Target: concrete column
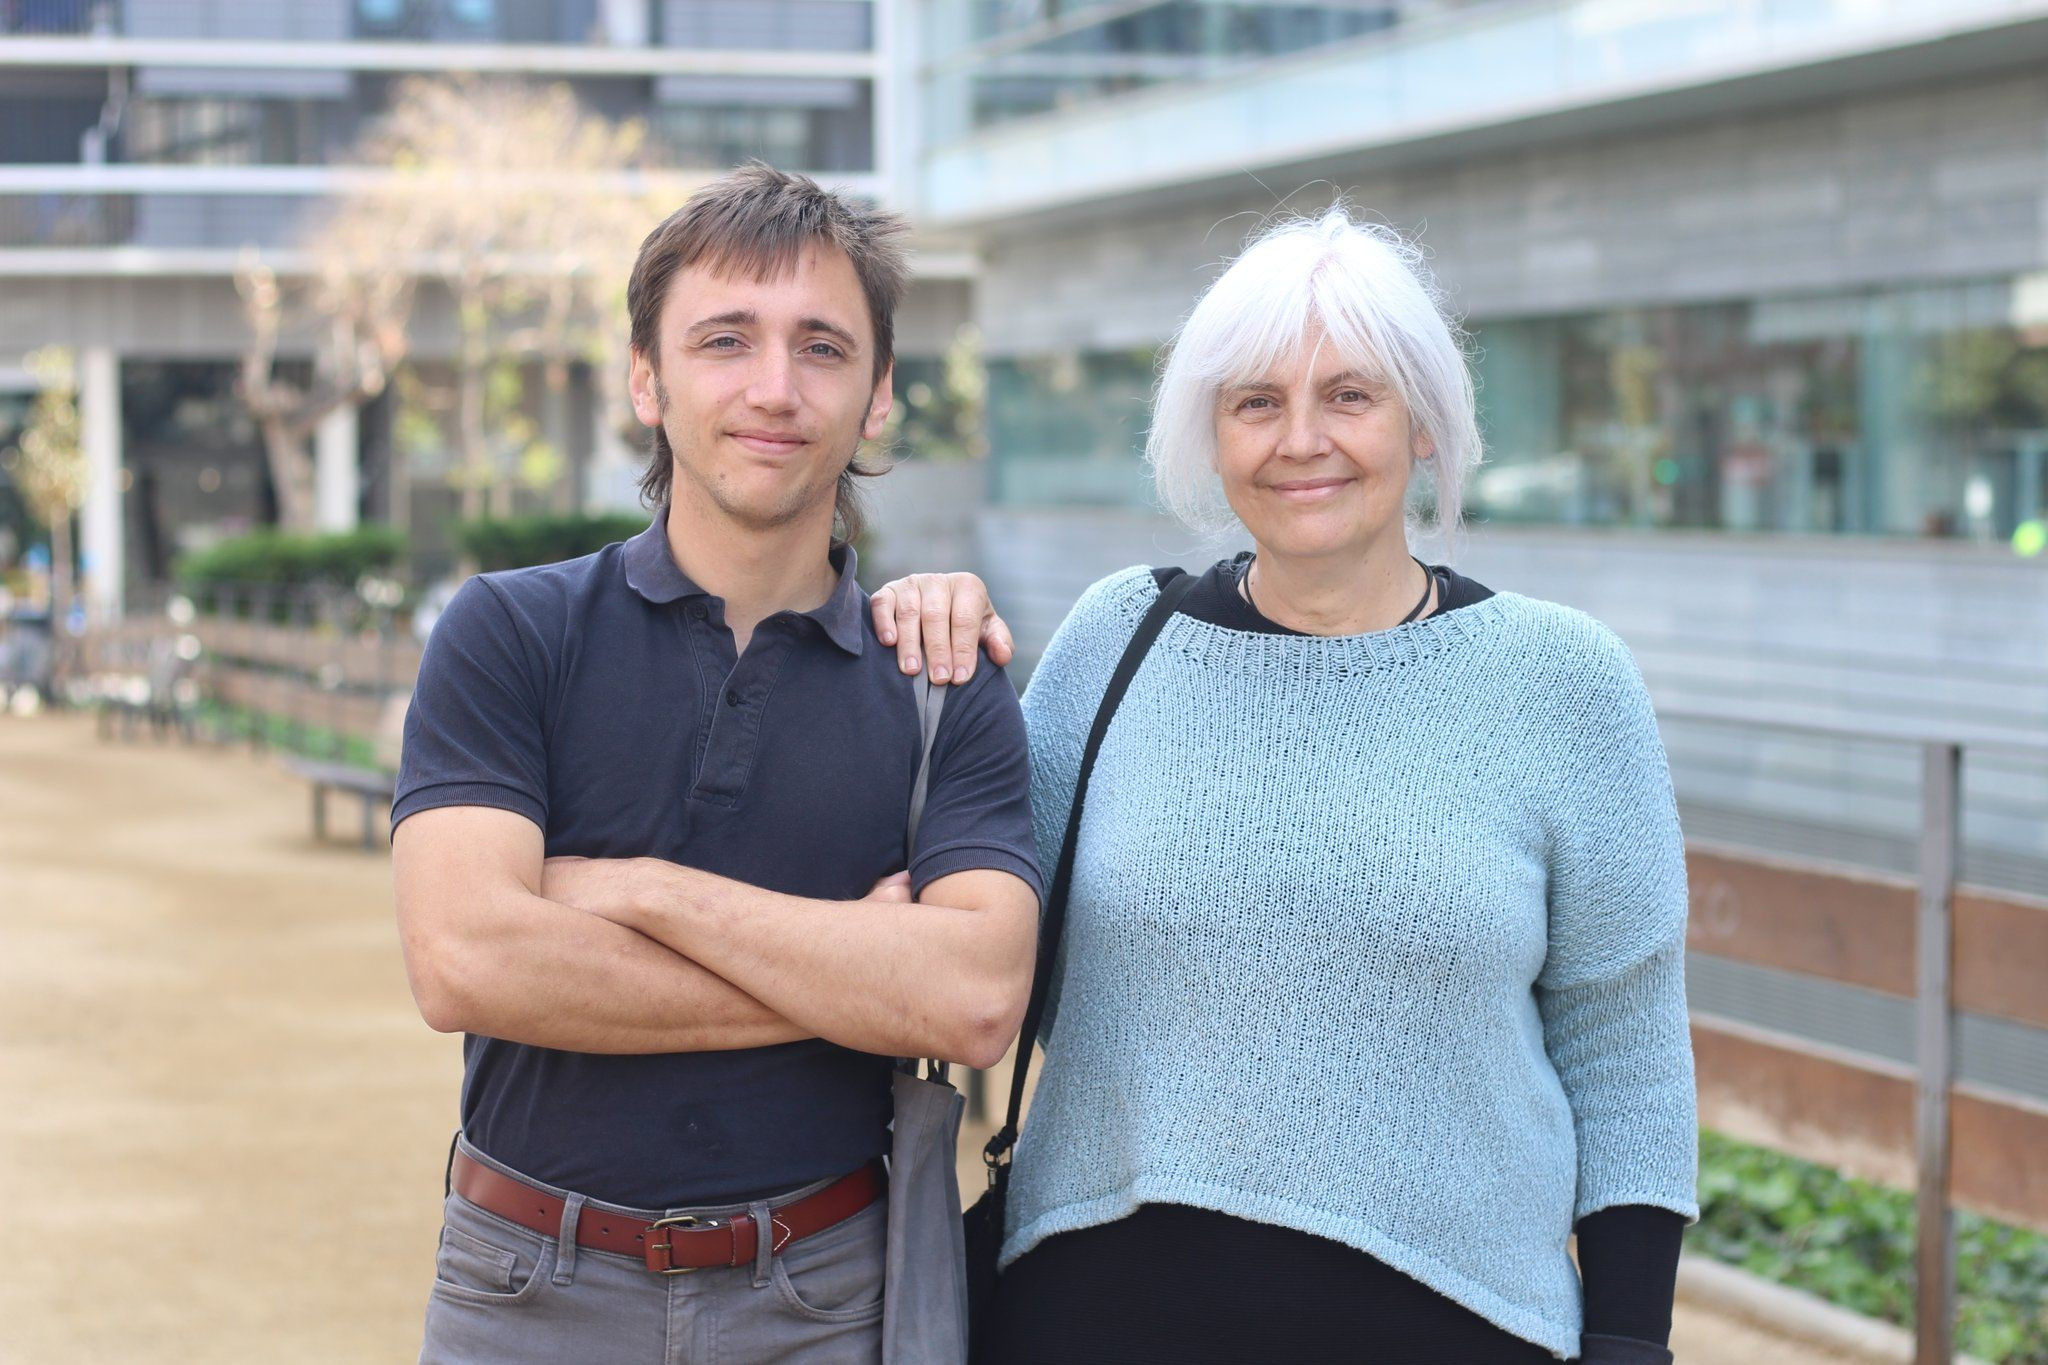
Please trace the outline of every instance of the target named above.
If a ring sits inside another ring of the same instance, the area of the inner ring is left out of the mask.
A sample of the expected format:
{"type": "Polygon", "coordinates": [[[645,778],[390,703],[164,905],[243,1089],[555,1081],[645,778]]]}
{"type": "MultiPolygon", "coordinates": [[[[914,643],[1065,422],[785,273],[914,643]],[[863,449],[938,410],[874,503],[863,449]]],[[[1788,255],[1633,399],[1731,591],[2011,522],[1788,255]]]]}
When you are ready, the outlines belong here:
{"type": "Polygon", "coordinates": [[[581,507],[587,511],[639,510],[637,485],[651,445],[630,446],[609,423],[602,395],[594,395],[588,409],[588,453],[582,474],[581,507]]]}
{"type": "Polygon", "coordinates": [[[115,620],[122,614],[124,591],[124,482],[118,357],[110,345],[84,346],[79,353],[79,405],[82,443],[89,475],[82,519],[83,596],[93,621],[115,620]]]}
{"type": "Polygon", "coordinates": [[[320,423],[315,434],[315,522],[321,531],[347,531],[358,526],[360,494],[359,437],[359,409],[351,404],[337,409],[320,423]]]}

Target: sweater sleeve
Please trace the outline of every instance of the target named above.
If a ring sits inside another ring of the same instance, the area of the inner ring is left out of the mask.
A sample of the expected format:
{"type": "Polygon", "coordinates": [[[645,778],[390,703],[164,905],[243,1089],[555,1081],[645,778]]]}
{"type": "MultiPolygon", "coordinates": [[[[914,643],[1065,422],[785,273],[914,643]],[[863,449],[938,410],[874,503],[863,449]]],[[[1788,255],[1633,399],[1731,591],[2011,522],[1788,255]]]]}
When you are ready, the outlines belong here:
{"type": "MultiPolygon", "coordinates": [[[[1032,675],[1021,703],[1030,747],[1032,822],[1046,898],[1049,902],[1088,733],[1112,673],[1139,620],[1159,591],[1149,570],[1134,566],[1097,582],[1084,593],[1050,640],[1032,675]]],[[[1057,960],[1040,1036],[1048,1037],[1057,1014],[1061,958],[1057,960]]]]}
{"type": "Polygon", "coordinates": [[[1649,1205],[1696,1219],[1697,1118],[1684,980],[1687,892],[1684,853],[1667,762],[1647,692],[1625,646],[1604,627],[1593,626],[1584,664],[1558,693],[1562,763],[1556,771],[1549,877],[1549,948],[1535,987],[1547,1051],[1572,1109],[1579,1168],[1574,1219],[1623,1203],[1649,1205]]]}

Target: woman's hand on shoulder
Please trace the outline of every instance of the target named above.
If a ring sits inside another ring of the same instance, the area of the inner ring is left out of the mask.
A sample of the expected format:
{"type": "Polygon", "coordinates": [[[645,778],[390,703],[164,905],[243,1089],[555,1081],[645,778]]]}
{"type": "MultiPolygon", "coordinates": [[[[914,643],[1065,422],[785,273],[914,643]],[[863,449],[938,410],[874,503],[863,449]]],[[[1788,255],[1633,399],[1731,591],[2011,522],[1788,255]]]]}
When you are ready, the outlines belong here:
{"type": "Polygon", "coordinates": [[[990,603],[985,583],[972,573],[914,574],[891,581],[871,596],[873,624],[882,644],[895,647],[901,672],[916,674],[929,656],[933,683],[967,683],[975,671],[979,646],[998,667],[1009,664],[1015,649],[1008,627],[990,603]]]}

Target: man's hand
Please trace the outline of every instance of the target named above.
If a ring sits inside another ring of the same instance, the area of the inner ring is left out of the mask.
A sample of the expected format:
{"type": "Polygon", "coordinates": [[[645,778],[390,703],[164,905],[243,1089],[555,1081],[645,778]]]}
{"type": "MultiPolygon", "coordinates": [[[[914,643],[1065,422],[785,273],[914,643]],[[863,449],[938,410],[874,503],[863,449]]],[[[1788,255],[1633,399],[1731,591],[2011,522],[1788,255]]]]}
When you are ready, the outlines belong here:
{"type": "Polygon", "coordinates": [[[978,1066],[993,1065],[1013,1042],[1028,995],[1036,947],[1037,899],[1028,883],[1006,871],[968,870],[936,878],[917,901],[907,871],[880,878],[859,900],[824,901],[782,894],[655,858],[604,859],[554,858],[546,861],[542,881],[547,896],[616,928],[631,930],[722,979],[806,1035],[886,1056],[928,1055],[978,1066]]]}
{"type": "Polygon", "coordinates": [[[522,815],[488,807],[442,807],[416,813],[399,824],[393,839],[394,890],[408,979],[424,1019],[436,1031],[470,1033],[566,1051],[624,1054],[715,1051],[767,1046],[815,1036],[713,972],[621,921],[663,886],[658,859],[545,859],[541,827],[522,815]]]}
{"type": "Polygon", "coordinates": [[[907,871],[890,875],[878,881],[862,899],[872,901],[908,904],[913,902],[910,877],[907,871]]]}
{"type": "Polygon", "coordinates": [[[998,666],[1008,665],[1015,651],[1007,624],[993,611],[984,582],[971,572],[949,574],[917,574],[889,582],[872,596],[871,607],[875,628],[883,644],[896,647],[901,672],[914,675],[920,668],[920,651],[929,656],[933,683],[966,683],[974,673],[978,643],[998,666]]]}

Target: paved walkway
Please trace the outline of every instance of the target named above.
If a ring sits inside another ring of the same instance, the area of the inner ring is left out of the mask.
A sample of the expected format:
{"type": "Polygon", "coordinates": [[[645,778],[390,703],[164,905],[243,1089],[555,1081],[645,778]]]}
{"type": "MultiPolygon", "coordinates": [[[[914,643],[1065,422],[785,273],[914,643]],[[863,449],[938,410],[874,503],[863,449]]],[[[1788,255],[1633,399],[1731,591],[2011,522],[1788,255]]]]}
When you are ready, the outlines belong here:
{"type": "MultiPolygon", "coordinates": [[[[9,1273],[0,1276],[0,1361],[73,1365],[79,1362],[400,1362],[414,1359],[435,1243],[443,1155],[456,1115],[459,1044],[427,1030],[414,1013],[394,941],[386,856],[311,844],[304,785],[246,752],[99,743],[80,717],[0,718],[0,1167],[8,1187],[9,1273]]],[[[1686,1365],[1823,1365],[1825,1358],[1683,1311],[1676,1355],[1686,1365]]]]}

